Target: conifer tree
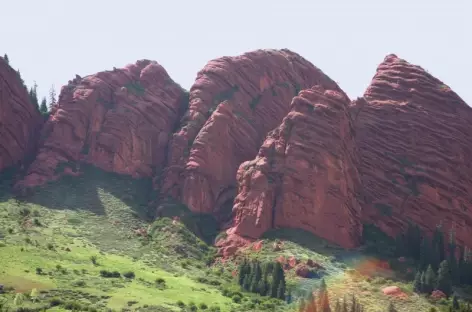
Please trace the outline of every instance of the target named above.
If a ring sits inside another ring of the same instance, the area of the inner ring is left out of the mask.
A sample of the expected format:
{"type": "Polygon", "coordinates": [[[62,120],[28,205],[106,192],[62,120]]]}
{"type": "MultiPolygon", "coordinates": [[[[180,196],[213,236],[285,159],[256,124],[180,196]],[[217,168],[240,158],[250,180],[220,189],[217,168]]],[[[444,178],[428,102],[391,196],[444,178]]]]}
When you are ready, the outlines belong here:
{"type": "Polygon", "coordinates": [[[54,85],[52,85],[49,92],[49,110],[50,110],[55,106],[57,102],[56,97],[56,93],[54,87],[54,85]]]}
{"type": "Polygon", "coordinates": [[[428,237],[424,237],[422,240],[420,248],[419,270],[423,271],[426,269],[431,259],[431,248],[428,237]]]}
{"type": "Polygon", "coordinates": [[[320,285],[319,293],[318,298],[318,305],[319,311],[324,312],[331,312],[331,307],[330,309],[328,294],[327,287],[326,283],[324,279],[322,279],[320,285]]]}
{"type": "Polygon", "coordinates": [[[420,293],[422,292],[421,277],[422,273],[418,271],[415,276],[413,287],[415,292],[420,293]]]}
{"type": "Polygon", "coordinates": [[[451,228],[450,232],[448,248],[448,259],[450,272],[451,276],[451,280],[454,282],[458,282],[459,277],[457,272],[458,266],[456,256],[455,232],[452,228],[451,228]]]}
{"type": "Polygon", "coordinates": [[[421,274],[421,287],[420,285],[421,292],[426,292],[426,284],[425,277],[425,273],[424,270],[421,274]]]}
{"type": "MultiPolygon", "coordinates": [[[[284,272],[282,266],[279,262],[274,262],[274,267],[272,273],[272,281],[271,285],[270,296],[274,298],[277,298],[278,290],[280,284],[283,283],[283,287],[285,287],[285,279],[284,272]]],[[[285,289],[282,290],[285,292],[285,289]]]]}
{"type": "Polygon", "coordinates": [[[452,279],[450,273],[449,265],[447,260],[445,260],[441,262],[440,267],[438,271],[437,283],[436,284],[436,289],[440,290],[445,294],[448,296],[452,293],[452,279]]]}
{"type": "Polygon", "coordinates": [[[277,291],[277,298],[283,300],[285,300],[285,287],[284,283],[280,282],[277,291]]]}
{"type": "Polygon", "coordinates": [[[9,59],[7,54],[5,52],[4,57],[4,59],[7,64],[9,64],[9,59]]]}
{"type": "Polygon", "coordinates": [[[458,269],[457,267],[458,275],[458,282],[460,283],[464,283],[465,281],[464,276],[466,276],[465,263],[465,249],[463,246],[459,246],[459,250],[458,269]]]}
{"type": "Polygon", "coordinates": [[[261,280],[262,278],[262,270],[259,261],[255,261],[252,266],[251,284],[250,289],[251,292],[256,293],[258,292],[258,288],[261,280]]]}
{"type": "Polygon", "coordinates": [[[341,304],[339,300],[339,297],[336,301],[335,310],[335,312],[342,312],[342,308],[341,304]]]}
{"type": "Polygon", "coordinates": [[[29,96],[31,103],[37,107],[39,107],[39,104],[37,94],[37,85],[35,81],[33,87],[31,87],[29,92],[29,96]]]}
{"type": "Polygon", "coordinates": [[[40,112],[44,115],[47,114],[48,110],[47,105],[47,101],[45,97],[43,97],[39,108],[40,112]]]}
{"type": "Polygon", "coordinates": [[[431,265],[429,265],[425,273],[424,283],[423,288],[425,293],[430,293],[434,290],[436,283],[436,276],[433,270],[431,265]]]}
{"type": "Polygon", "coordinates": [[[239,265],[238,272],[239,270],[238,280],[238,284],[242,287],[244,282],[244,278],[245,278],[248,272],[247,273],[247,268],[248,264],[246,259],[244,259],[239,265]]]}
{"type": "Polygon", "coordinates": [[[388,312],[398,312],[394,305],[392,301],[390,301],[388,308],[388,312]]]}
{"type": "Polygon", "coordinates": [[[457,296],[455,294],[453,297],[452,307],[455,311],[456,310],[460,309],[460,307],[457,296]]]}
{"type": "Polygon", "coordinates": [[[348,312],[348,310],[347,297],[345,296],[344,295],[343,300],[342,312],[348,312]]]}

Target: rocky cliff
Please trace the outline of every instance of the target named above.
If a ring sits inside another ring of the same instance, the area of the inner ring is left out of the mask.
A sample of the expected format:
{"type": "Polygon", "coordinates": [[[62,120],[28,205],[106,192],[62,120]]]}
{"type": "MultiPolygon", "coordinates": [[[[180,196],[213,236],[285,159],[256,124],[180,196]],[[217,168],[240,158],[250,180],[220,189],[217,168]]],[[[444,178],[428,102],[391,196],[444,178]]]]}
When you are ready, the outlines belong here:
{"type": "Polygon", "coordinates": [[[469,140],[472,135],[472,110],[448,87],[421,68],[391,55],[385,58],[363,97],[351,102],[337,84],[304,58],[288,50],[258,50],[235,57],[223,57],[209,62],[199,73],[189,95],[175,83],[161,66],[154,62],[143,60],[131,65],[82,78],[78,76],[62,89],[58,103],[42,130],[39,141],[31,139],[41,123],[39,113],[29,104],[26,92],[12,70],[0,60],[0,123],[0,169],[20,161],[38,141],[40,148],[26,178],[17,186],[37,186],[66,174],[78,174],[80,162],[89,163],[106,170],[135,177],[152,177],[160,192],[161,204],[170,199],[185,204],[192,212],[213,214],[223,227],[231,225],[228,239],[218,242],[224,254],[230,254],[237,247],[259,237],[268,229],[288,227],[302,228],[346,247],[358,246],[362,232],[362,224],[373,223],[392,236],[412,222],[429,232],[441,223],[446,231],[454,229],[459,243],[472,247],[472,195],[468,194],[472,186],[472,168],[469,164],[472,155],[469,140]]]}
{"type": "Polygon", "coordinates": [[[361,208],[358,199],[361,188],[360,181],[356,166],[358,159],[354,138],[354,132],[348,110],[350,101],[344,93],[317,85],[303,91],[292,100],[290,112],[283,120],[280,126],[269,134],[255,159],[241,164],[238,171],[239,190],[234,205],[234,227],[229,230],[227,234],[251,238],[258,238],[269,229],[289,227],[304,229],[345,247],[355,247],[360,243],[362,231],[361,208]]]}
{"type": "Polygon", "coordinates": [[[172,197],[182,202],[195,212],[212,213],[223,219],[231,213],[232,204],[236,193],[236,173],[240,164],[244,161],[254,158],[267,133],[279,125],[284,116],[288,113],[290,101],[300,90],[316,85],[320,85],[340,91],[337,85],[320,70],[299,55],[288,50],[258,50],[234,57],[224,57],[211,61],[198,73],[196,81],[190,91],[190,106],[182,120],[179,130],[174,134],[169,149],[168,165],[162,176],[161,188],[162,198],[172,197]]]}
{"type": "Polygon", "coordinates": [[[37,135],[42,123],[42,118],[36,105],[30,102],[27,91],[16,71],[8,65],[4,59],[0,57],[0,171],[10,166],[20,164],[34,149],[37,135]]]}
{"type": "Polygon", "coordinates": [[[61,90],[57,106],[52,109],[51,116],[43,129],[40,150],[26,177],[19,186],[36,186],[57,178],[64,173],[77,173],[77,162],[87,162],[105,170],[136,177],[151,176],[160,169],[165,160],[168,141],[185,107],[181,107],[188,102],[184,90],[170,78],[164,68],[155,62],[142,60],[123,68],[102,72],[82,78],[78,76],[61,90]]]}
{"type": "Polygon", "coordinates": [[[379,67],[363,98],[354,101],[351,110],[361,162],[359,168],[363,189],[363,222],[375,224],[388,234],[393,235],[410,222],[417,224],[424,230],[431,231],[438,225],[442,223],[444,230],[455,229],[457,241],[472,247],[472,167],[470,163],[472,156],[472,148],[470,142],[472,135],[472,109],[455,93],[445,84],[420,67],[412,65],[394,55],[388,55],[379,67]]]}

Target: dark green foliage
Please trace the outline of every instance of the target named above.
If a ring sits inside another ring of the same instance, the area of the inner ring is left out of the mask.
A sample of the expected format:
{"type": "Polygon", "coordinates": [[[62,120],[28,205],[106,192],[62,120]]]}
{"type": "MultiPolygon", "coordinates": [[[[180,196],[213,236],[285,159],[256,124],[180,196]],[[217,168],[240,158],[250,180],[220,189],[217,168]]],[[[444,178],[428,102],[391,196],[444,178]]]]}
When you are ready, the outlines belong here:
{"type": "Polygon", "coordinates": [[[239,264],[238,271],[238,284],[246,291],[257,293],[263,296],[269,296],[274,298],[285,299],[286,289],[286,284],[284,272],[280,263],[276,262],[269,262],[262,264],[257,260],[249,262],[245,259],[239,264]]]}
{"type": "Polygon", "coordinates": [[[431,248],[428,237],[424,237],[422,240],[420,248],[420,254],[419,265],[418,265],[420,270],[425,270],[430,262],[431,256],[431,248]]]}
{"type": "Polygon", "coordinates": [[[32,104],[33,104],[37,107],[39,107],[39,105],[37,93],[37,85],[38,84],[34,83],[33,87],[30,88],[29,93],[29,98],[32,104]]]}
{"type": "Polygon", "coordinates": [[[125,85],[125,87],[128,91],[129,92],[137,96],[142,96],[144,95],[146,90],[145,89],[138,80],[134,82],[132,82],[125,85]]]}
{"type": "Polygon", "coordinates": [[[123,276],[126,278],[130,279],[134,279],[135,277],[135,273],[131,271],[126,271],[128,272],[123,273],[123,276]]]}
{"type": "Polygon", "coordinates": [[[259,291],[259,284],[262,278],[262,271],[260,263],[258,261],[254,261],[252,265],[251,273],[250,278],[250,291],[254,293],[258,293],[259,291]]]}
{"type": "Polygon", "coordinates": [[[5,61],[8,65],[9,63],[9,59],[7,54],[5,52],[3,59],[4,58],[5,61]]]}
{"type": "Polygon", "coordinates": [[[422,286],[421,277],[422,273],[419,271],[418,271],[415,276],[413,287],[414,291],[419,293],[422,292],[422,286]]]}
{"type": "Polygon", "coordinates": [[[51,110],[55,105],[56,107],[57,102],[56,98],[56,94],[55,90],[54,85],[52,85],[49,91],[49,110],[51,110]]]}
{"type": "Polygon", "coordinates": [[[118,271],[114,271],[100,270],[100,276],[107,278],[117,278],[121,277],[121,275],[118,271]]]}
{"type": "Polygon", "coordinates": [[[39,110],[42,115],[47,115],[48,113],[47,101],[45,97],[43,97],[41,101],[41,103],[39,107],[39,110]]]}
{"type": "Polygon", "coordinates": [[[388,308],[388,310],[386,311],[391,312],[398,312],[398,311],[395,307],[392,301],[390,301],[388,308]]]}
{"type": "Polygon", "coordinates": [[[460,308],[457,296],[454,295],[453,297],[453,301],[452,305],[453,309],[455,309],[456,310],[460,308]]]}
{"type": "Polygon", "coordinates": [[[429,265],[425,273],[424,278],[423,291],[426,293],[431,293],[434,289],[436,285],[436,275],[433,270],[431,265],[429,265]]]}
{"type": "Polygon", "coordinates": [[[272,278],[270,292],[270,296],[274,298],[277,298],[279,285],[282,284],[284,288],[283,291],[285,294],[285,279],[284,272],[282,266],[279,262],[275,262],[274,264],[274,268],[272,272],[272,278]]]}
{"type": "Polygon", "coordinates": [[[452,292],[452,278],[451,278],[449,265],[447,260],[445,260],[441,262],[438,272],[437,280],[436,285],[436,289],[440,290],[446,294],[448,297],[452,292]]]}

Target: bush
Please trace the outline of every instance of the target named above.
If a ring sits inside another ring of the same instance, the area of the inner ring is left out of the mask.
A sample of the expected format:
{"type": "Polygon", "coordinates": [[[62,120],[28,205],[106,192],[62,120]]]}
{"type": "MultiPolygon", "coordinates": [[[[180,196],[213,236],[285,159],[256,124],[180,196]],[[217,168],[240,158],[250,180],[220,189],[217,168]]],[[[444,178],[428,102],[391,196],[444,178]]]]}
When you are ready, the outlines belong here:
{"type": "Polygon", "coordinates": [[[200,303],[199,307],[201,310],[205,310],[209,307],[204,303],[200,303]]]}
{"type": "Polygon", "coordinates": [[[101,276],[107,278],[117,278],[121,277],[121,274],[117,271],[113,271],[113,272],[105,270],[101,270],[100,273],[101,276]]]}
{"type": "Polygon", "coordinates": [[[85,281],[81,280],[75,282],[74,281],[73,286],[78,287],[85,287],[86,285],[85,281]]]}
{"type": "Polygon", "coordinates": [[[232,297],[232,301],[235,303],[241,303],[241,297],[237,295],[235,295],[232,297]]]}
{"type": "Polygon", "coordinates": [[[48,243],[47,246],[48,250],[53,250],[54,249],[54,245],[50,243],[48,243]]]}
{"type": "Polygon", "coordinates": [[[213,306],[209,308],[209,311],[212,312],[219,312],[221,311],[219,306],[213,306]]]}
{"type": "Polygon", "coordinates": [[[128,272],[123,273],[123,276],[126,278],[130,279],[134,279],[135,277],[135,273],[131,271],[126,271],[128,272]]]}
{"type": "Polygon", "coordinates": [[[36,274],[41,275],[43,274],[43,272],[42,268],[38,267],[36,269],[36,274]]]}
{"type": "Polygon", "coordinates": [[[63,302],[60,298],[54,297],[55,298],[51,298],[49,302],[50,302],[50,306],[53,307],[59,306],[63,304],[63,302]]]}
{"type": "Polygon", "coordinates": [[[97,256],[94,255],[90,257],[91,262],[95,265],[99,264],[98,263],[97,260],[97,256]]]}
{"type": "Polygon", "coordinates": [[[198,309],[194,302],[190,302],[188,306],[189,310],[190,311],[194,312],[198,310],[198,309]]]}
{"type": "Polygon", "coordinates": [[[83,311],[84,309],[80,303],[73,301],[75,302],[67,302],[64,306],[65,309],[75,311],[83,311]]]}
{"type": "Polygon", "coordinates": [[[38,220],[40,219],[34,218],[33,223],[36,227],[37,226],[41,227],[42,225],[40,221],[38,220]]]}
{"type": "Polygon", "coordinates": [[[178,307],[183,308],[185,307],[185,303],[183,301],[179,300],[180,301],[176,301],[178,302],[176,303],[178,307]]]}

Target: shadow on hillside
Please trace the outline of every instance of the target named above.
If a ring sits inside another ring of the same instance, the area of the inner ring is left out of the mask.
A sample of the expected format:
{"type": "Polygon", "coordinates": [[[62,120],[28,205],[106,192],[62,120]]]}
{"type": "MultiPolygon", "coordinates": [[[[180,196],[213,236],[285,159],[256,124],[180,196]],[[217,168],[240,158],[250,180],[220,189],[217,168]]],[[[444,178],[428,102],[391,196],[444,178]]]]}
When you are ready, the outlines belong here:
{"type": "MultiPolygon", "coordinates": [[[[63,209],[88,211],[100,215],[106,215],[106,206],[112,207],[114,205],[118,205],[122,202],[132,209],[140,217],[144,219],[149,219],[153,217],[148,207],[148,202],[153,192],[151,179],[134,179],[128,176],[107,172],[90,165],[81,164],[81,170],[83,174],[79,176],[64,176],[59,180],[37,188],[29,195],[17,199],[21,201],[37,204],[47,208],[59,210],[63,209]],[[113,196],[106,196],[110,194],[113,196]]],[[[3,189],[3,195],[0,199],[2,201],[7,200],[12,197],[8,192],[3,189]]],[[[6,184],[4,188],[9,188],[6,184]]]]}
{"type": "Polygon", "coordinates": [[[304,248],[308,249],[325,256],[338,258],[343,256],[347,251],[341,247],[333,244],[307,231],[301,229],[289,228],[283,228],[266,231],[261,238],[273,241],[279,240],[283,240],[292,242],[297,244],[304,248]]]}

